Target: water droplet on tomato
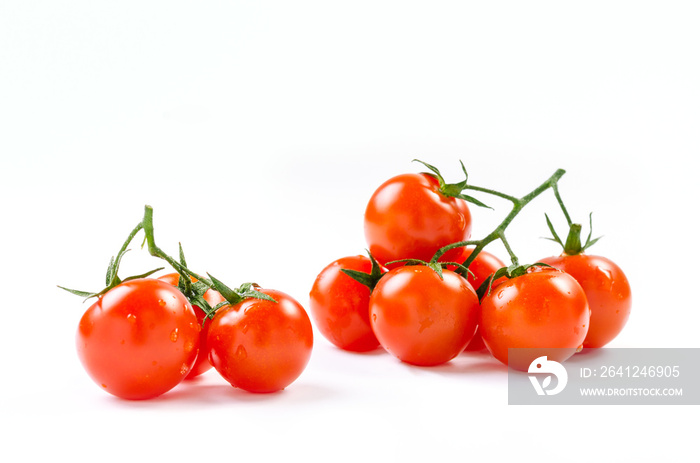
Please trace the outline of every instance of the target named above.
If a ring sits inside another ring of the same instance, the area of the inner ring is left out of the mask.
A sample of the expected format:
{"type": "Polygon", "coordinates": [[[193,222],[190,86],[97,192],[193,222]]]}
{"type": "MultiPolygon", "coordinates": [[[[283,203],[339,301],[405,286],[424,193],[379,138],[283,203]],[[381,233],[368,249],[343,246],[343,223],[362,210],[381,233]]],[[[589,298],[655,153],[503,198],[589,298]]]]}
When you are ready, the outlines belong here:
{"type": "Polygon", "coordinates": [[[377,318],[377,314],[375,313],[376,314],[372,314],[372,321],[376,322],[377,318]]]}
{"type": "Polygon", "coordinates": [[[103,383],[104,384],[101,384],[102,387],[106,389],[107,387],[107,385],[103,383]]]}
{"type": "Polygon", "coordinates": [[[136,316],[133,314],[128,314],[127,317],[127,321],[128,321],[133,324],[134,323],[136,322],[136,316]]]}
{"type": "Polygon", "coordinates": [[[179,334],[178,328],[175,328],[170,334],[170,340],[173,342],[177,342],[179,334]]]}
{"type": "Polygon", "coordinates": [[[608,291],[611,290],[613,283],[613,275],[611,270],[605,268],[597,267],[596,269],[600,274],[599,286],[603,289],[608,291]]]}
{"type": "Polygon", "coordinates": [[[191,341],[187,341],[184,346],[184,351],[187,352],[191,352],[194,348],[194,343],[191,341]]]}
{"type": "Polygon", "coordinates": [[[239,356],[239,359],[243,359],[247,358],[247,352],[244,346],[243,345],[239,345],[237,348],[235,353],[238,358],[239,356]]]}
{"type": "Polygon", "coordinates": [[[187,374],[189,370],[189,367],[186,365],[188,364],[183,363],[180,370],[180,374],[183,375],[187,374]]]}
{"type": "Polygon", "coordinates": [[[159,298],[158,304],[162,307],[163,307],[167,304],[166,303],[164,300],[160,299],[159,298]]]}
{"type": "Polygon", "coordinates": [[[457,226],[458,226],[460,230],[465,230],[467,227],[467,222],[466,217],[462,214],[461,213],[457,215],[457,226]]]}

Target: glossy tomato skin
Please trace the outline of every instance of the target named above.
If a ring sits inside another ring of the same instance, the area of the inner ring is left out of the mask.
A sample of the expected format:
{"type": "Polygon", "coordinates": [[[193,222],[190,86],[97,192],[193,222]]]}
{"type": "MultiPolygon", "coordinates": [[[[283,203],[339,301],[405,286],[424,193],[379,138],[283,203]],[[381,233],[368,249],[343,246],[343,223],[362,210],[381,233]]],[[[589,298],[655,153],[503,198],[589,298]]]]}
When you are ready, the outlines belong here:
{"type": "Polygon", "coordinates": [[[532,267],[528,273],[503,282],[482,300],[480,326],[483,339],[488,349],[496,359],[514,369],[527,371],[530,362],[540,355],[547,355],[550,360],[563,362],[581,348],[589,326],[590,312],[584,291],[572,276],[555,269],[539,267],[532,267]],[[509,348],[540,349],[539,353],[531,358],[524,354],[509,359],[509,348]]]}
{"type": "MultiPolygon", "coordinates": [[[[364,219],[364,231],[370,253],[382,264],[401,259],[412,258],[429,261],[438,249],[449,244],[470,239],[472,218],[467,204],[463,199],[443,196],[439,191],[439,182],[434,176],[424,174],[404,174],[389,179],[374,192],[366,208],[364,219]]],[[[461,253],[460,248],[446,252],[444,257],[445,261],[453,261],[461,253]]]]}
{"type": "Polygon", "coordinates": [[[599,348],[607,344],[621,332],[628,320],[630,314],[632,301],[629,281],[623,271],[612,261],[604,257],[584,254],[572,255],[563,255],[556,257],[548,257],[540,261],[562,270],[576,279],[585,292],[591,311],[590,327],[583,344],[584,348],[599,348]]]}
{"type": "Polygon", "coordinates": [[[153,398],[166,392],[182,381],[190,370],[197,356],[200,330],[194,310],[181,292],[167,283],[154,279],[137,279],[122,283],[109,291],[101,297],[85,312],[79,324],[76,339],[78,355],[85,369],[95,382],[108,392],[120,398],[136,400],[153,398]]]}
{"type": "Polygon", "coordinates": [[[274,298],[275,302],[258,299],[248,299],[234,306],[224,307],[215,315],[210,328],[208,339],[210,361],[216,370],[233,386],[251,392],[264,393],[275,392],[283,389],[296,380],[306,367],[312,351],[313,343],[312,325],[304,308],[292,297],[280,291],[260,288],[260,291],[274,298]]]}
{"type": "MultiPolygon", "coordinates": [[[[470,264],[469,269],[471,272],[468,276],[468,280],[474,289],[478,289],[481,285],[486,280],[499,269],[505,266],[504,262],[494,255],[486,251],[482,250],[470,264]]],[[[483,341],[479,327],[478,327],[471,341],[464,350],[471,352],[481,351],[487,349],[483,341]]],[[[464,263],[468,257],[472,254],[473,248],[463,248],[464,252],[457,262],[464,263]]],[[[500,284],[506,278],[500,278],[492,283],[492,290],[500,284]]]]}
{"type": "MultiPolygon", "coordinates": [[[[482,250],[470,264],[469,269],[471,273],[468,277],[468,280],[475,290],[479,288],[482,283],[494,273],[501,268],[506,266],[502,260],[487,251],[482,250]]],[[[462,248],[464,249],[463,253],[458,262],[463,262],[470,257],[473,250],[472,248],[462,248]]],[[[499,278],[494,284],[494,286],[503,281],[505,281],[505,278],[499,278]]]]}
{"type": "Polygon", "coordinates": [[[370,318],[373,329],[381,345],[390,353],[404,362],[411,364],[425,366],[437,365],[447,362],[459,354],[473,337],[477,324],[479,303],[475,292],[467,280],[449,270],[443,270],[443,279],[433,270],[426,266],[405,266],[391,270],[379,280],[370,298],[370,318]]]}
{"type": "Polygon", "coordinates": [[[319,273],[310,292],[310,311],[316,326],[324,337],[341,349],[357,352],[364,352],[376,349],[380,344],[371,327],[369,319],[369,304],[370,292],[369,288],[345,274],[341,270],[355,270],[370,274],[372,266],[371,260],[367,257],[360,255],[340,258],[327,266],[319,273]]]}
{"type": "MultiPolygon", "coordinates": [[[[208,359],[208,354],[207,337],[211,321],[200,307],[193,305],[197,320],[201,329],[199,337],[199,351],[196,361],[185,379],[192,379],[213,368],[208,359]]],[[[204,293],[203,298],[213,307],[226,300],[221,295],[221,294],[211,288],[204,293]]],[[[159,276],[158,279],[177,287],[180,276],[177,272],[159,276]]],[[[193,282],[197,279],[191,278],[193,282]]]]}

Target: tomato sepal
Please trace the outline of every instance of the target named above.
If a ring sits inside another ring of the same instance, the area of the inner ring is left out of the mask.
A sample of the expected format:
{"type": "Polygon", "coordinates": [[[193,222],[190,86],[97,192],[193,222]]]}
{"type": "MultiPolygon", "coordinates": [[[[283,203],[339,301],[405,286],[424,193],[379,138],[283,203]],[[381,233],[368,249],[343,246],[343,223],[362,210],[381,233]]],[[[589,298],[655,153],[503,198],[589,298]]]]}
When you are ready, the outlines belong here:
{"type": "Polygon", "coordinates": [[[596,243],[602,236],[592,239],[592,232],[593,228],[592,223],[592,211],[589,215],[589,233],[584,244],[581,239],[582,225],[577,223],[571,223],[569,226],[569,231],[565,242],[563,242],[556,232],[552,223],[547,214],[545,214],[546,222],[552,237],[546,237],[546,239],[558,243],[562,248],[564,253],[568,255],[577,255],[582,253],[596,243]]]}
{"type": "MultiPolygon", "coordinates": [[[[260,286],[255,283],[245,283],[236,289],[232,289],[219,280],[207,273],[215,289],[226,299],[227,303],[233,306],[247,299],[253,298],[258,299],[265,300],[270,302],[277,303],[277,301],[269,295],[257,290],[260,286]]],[[[216,307],[227,305],[226,303],[221,303],[216,307]]]]}
{"type": "Polygon", "coordinates": [[[523,265],[517,264],[513,264],[509,266],[500,268],[486,279],[482,283],[476,291],[480,301],[482,301],[484,297],[489,296],[494,282],[501,278],[513,279],[526,274],[530,272],[532,268],[540,267],[551,268],[556,268],[546,263],[540,262],[535,262],[537,263],[523,265]]]}
{"type": "Polygon", "coordinates": [[[112,280],[105,288],[98,292],[91,292],[71,289],[58,285],[58,288],[62,289],[72,294],[85,298],[84,302],[94,297],[100,297],[115,287],[124,282],[130,281],[132,280],[146,278],[164,269],[164,267],[160,267],[141,274],[128,277],[122,280],[117,277],[112,280]]]}
{"type": "Polygon", "coordinates": [[[438,168],[418,159],[412,161],[420,163],[434,173],[432,174],[427,174],[433,176],[438,180],[440,193],[444,196],[458,198],[484,208],[494,209],[481,201],[469,195],[464,194],[463,191],[467,188],[468,180],[468,174],[462,161],[460,159],[460,163],[465,176],[464,180],[458,183],[451,184],[447,184],[438,168]]]}
{"type": "Polygon", "coordinates": [[[369,288],[371,294],[375,286],[386,272],[382,272],[382,268],[371,253],[367,251],[368,256],[371,262],[371,269],[369,274],[361,271],[350,269],[341,269],[340,271],[360,283],[369,288]]]}

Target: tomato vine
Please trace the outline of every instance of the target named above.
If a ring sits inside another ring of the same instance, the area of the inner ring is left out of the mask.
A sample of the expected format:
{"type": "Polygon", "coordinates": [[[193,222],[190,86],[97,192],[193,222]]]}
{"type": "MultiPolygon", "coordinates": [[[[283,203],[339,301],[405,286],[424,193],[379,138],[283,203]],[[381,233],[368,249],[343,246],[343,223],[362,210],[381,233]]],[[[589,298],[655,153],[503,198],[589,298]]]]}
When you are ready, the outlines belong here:
{"type": "Polygon", "coordinates": [[[254,283],[245,283],[236,289],[232,289],[221,281],[209,274],[207,278],[196,273],[188,268],[181,244],[179,246],[179,262],[169,255],[156,245],[153,221],[153,208],[146,204],[143,218],[129,234],[116,256],[112,257],[108,266],[106,277],[106,286],[98,292],[92,292],[70,289],[60,286],[60,288],[72,293],[86,298],[99,297],[123,282],[149,276],[163,269],[164,266],[142,274],[120,279],[118,273],[123,256],[129,251],[128,247],[139,232],[143,230],[145,235],[142,247],[146,245],[150,255],[166,261],[180,276],[178,287],[192,304],[202,309],[208,318],[212,318],[218,309],[228,304],[234,305],[248,298],[256,298],[276,302],[271,296],[257,290],[258,286],[254,283]],[[215,289],[227,300],[213,307],[204,299],[204,293],[210,289],[215,289]]]}
{"type": "Polygon", "coordinates": [[[512,208],[510,212],[494,230],[480,240],[471,240],[458,242],[450,244],[438,250],[431,260],[431,263],[435,263],[446,252],[457,247],[470,246],[476,246],[469,257],[464,261],[462,265],[467,268],[477,256],[479,252],[483,249],[490,243],[498,239],[502,242],[510,257],[512,265],[508,268],[514,271],[521,267],[517,257],[507,240],[505,235],[505,231],[510,224],[519,213],[533,200],[551,187],[563,208],[563,203],[559,200],[558,186],[558,182],[565,173],[564,169],[559,169],[535,189],[520,198],[490,189],[472,185],[465,185],[465,189],[468,189],[493,195],[512,202],[512,208]]]}

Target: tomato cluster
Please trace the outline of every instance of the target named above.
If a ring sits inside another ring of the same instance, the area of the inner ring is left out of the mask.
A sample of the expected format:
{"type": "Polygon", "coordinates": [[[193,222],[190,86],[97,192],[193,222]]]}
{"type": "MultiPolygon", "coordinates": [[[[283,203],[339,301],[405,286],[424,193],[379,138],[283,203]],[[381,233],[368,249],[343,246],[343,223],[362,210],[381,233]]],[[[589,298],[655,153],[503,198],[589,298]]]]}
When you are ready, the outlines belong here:
{"type": "MultiPolygon", "coordinates": [[[[616,337],[625,326],[631,310],[630,284],[621,269],[611,260],[584,252],[598,239],[581,241],[581,225],[572,223],[559,194],[557,182],[565,172],[560,170],[522,199],[469,184],[464,166],[465,181],[448,185],[437,168],[423,163],[431,172],[396,175],[379,186],[369,200],[363,219],[368,255],[342,257],[329,264],[318,275],[310,291],[309,309],[319,332],[340,349],[356,352],[370,351],[381,347],[400,360],[412,365],[429,366],[445,364],[464,351],[487,351],[496,359],[514,369],[527,370],[533,359],[543,356],[562,362],[584,347],[600,348],[616,337]],[[547,216],[547,222],[554,240],[563,247],[562,255],[546,257],[531,265],[520,265],[505,237],[506,228],[531,200],[550,188],[554,193],[570,226],[566,241],[560,240],[547,216]],[[468,190],[494,195],[513,202],[513,209],[493,232],[479,240],[471,240],[472,221],[470,205],[486,206],[479,200],[464,193],[468,190]],[[499,239],[510,255],[510,266],[483,248],[499,239]]],[[[97,301],[84,313],[77,331],[77,353],[88,374],[106,391],[124,399],[147,399],[159,396],[186,379],[193,378],[213,368],[233,386],[252,392],[265,393],[283,390],[300,376],[309,361],[314,342],[311,321],[302,305],[287,293],[247,283],[234,290],[212,276],[203,277],[189,270],[181,248],[178,262],[155,245],[151,208],[146,206],[145,215],[108,266],[105,288],[99,292],[68,291],[97,301]],[[143,230],[150,254],[167,262],[175,271],[153,278],[158,269],[122,280],[118,275],[119,265],[133,237],[143,230]]]]}
{"type": "Polygon", "coordinates": [[[422,163],[433,172],[397,175],[381,184],[369,199],[364,218],[365,235],[369,256],[344,257],[333,262],[320,272],[310,291],[311,314],[321,333],[332,343],[344,350],[361,352],[381,347],[402,361],[414,365],[438,365],[449,361],[465,350],[474,351],[488,350],[496,359],[515,369],[526,370],[533,358],[518,353],[526,349],[562,362],[584,347],[603,347],[621,331],[629,315],[631,302],[629,284],[621,270],[608,259],[584,254],[584,250],[597,240],[588,240],[583,247],[575,236],[581,226],[571,223],[570,238],[565,246],[562,256],[545,258],[533,265],[519,265],[505,238],[504,229],[527,202],[551,187],[559,198],[555,183],[564,171],[559,171],[542,186],[523,198],[516,198],[484,188],[471,187],[466,181],[449,186],[435,167],[422,163]],[[482,206],[481,202],[462,193],[468,189],[495,194],[514,203],[514,210],[495,231],[482,240],[469,241],[473,220],[467,202],[482,206]],[[496,239],[503,240],[514,264],[509,266],[482,248],[496,239]]]}
{"type": "Polygon", "coordinates": [[[154,245],[147,207],[146,226],[136,227],[145,229],[151,254],[167,260],[177,272],[150,279],[152,273],[120,280],[117,276],[118,264],[132,235],[108,269],[107,287],[97,294],[68,290],[77,294],[98,299],[87,310],[80,321],[77,333],[77,349],[80,360],[91,378],[106,391],[120,398],[136,400],[154,398],[170,390],[184,380],[196,377],[212,367],[233,386],[252,392],[274,392],[286,388],[303,372],[310,358],[313,344],[312,324],[304,308],[291,296],[280,291],[260,288],[256,285],[246,284],[234,290],[212,277],[203,279],[187,269],[182,252],[179,264],[154,245]]]}

